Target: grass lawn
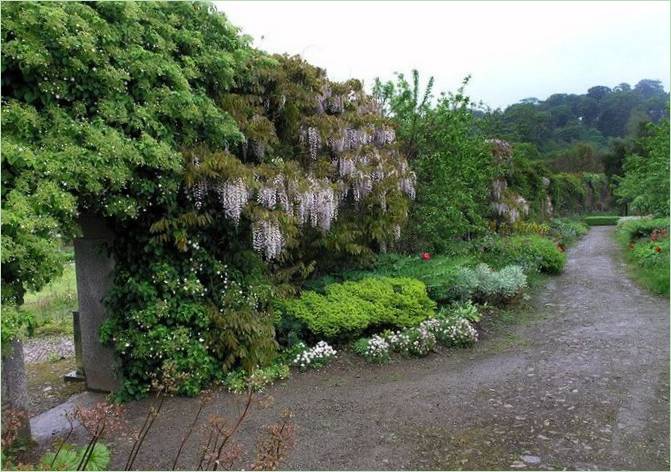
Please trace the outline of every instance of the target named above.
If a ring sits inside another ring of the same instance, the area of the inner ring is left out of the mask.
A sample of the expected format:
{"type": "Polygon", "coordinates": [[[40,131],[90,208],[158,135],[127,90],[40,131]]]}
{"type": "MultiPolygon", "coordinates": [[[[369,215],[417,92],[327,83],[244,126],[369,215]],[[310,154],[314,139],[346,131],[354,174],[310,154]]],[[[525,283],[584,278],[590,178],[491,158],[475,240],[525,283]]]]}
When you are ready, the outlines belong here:
{"type": "Polygon", "coordinates": [[[67,262],[61,277],[51,282],[38,292],[28,292],[25,297],[23,308],[32,314],[34,320],[29,329],[29,336],[40,336],[60,334],[72,334],[72,311],[77,309],[78,304],[76,287],[75,268],[74,262],[67,262]]]}

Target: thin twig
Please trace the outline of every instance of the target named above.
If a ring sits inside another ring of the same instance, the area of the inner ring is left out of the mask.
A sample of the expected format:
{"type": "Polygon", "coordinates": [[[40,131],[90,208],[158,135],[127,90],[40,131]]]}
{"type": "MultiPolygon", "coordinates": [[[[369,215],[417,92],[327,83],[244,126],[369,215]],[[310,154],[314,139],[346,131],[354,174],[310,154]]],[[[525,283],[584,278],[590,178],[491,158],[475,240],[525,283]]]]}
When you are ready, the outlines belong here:
{"type": "Polygon", "coordinates": [[[182,452],[184,446],[187,441],[191,435],[196,425],[200,415],[204,407],[204,402],[201,400],[199,408],[191,424],[189,429],[183,438],[179,447],[175,458],[172,466],[172,470],[175,470],[180,456],[182,452]]]}
{"type": "Polygon", "coordinates": [[[231,430],[224,438],[217,452],[217,459],[215,462],[213,470],[217,470],[220,457],[224,447],[228,441],[235,433],[242,422],[245,418],[248,412],[252,402],[253,396],[253,391],[250,386],[246,404],[244,409],[233,428],[231,430]]]}

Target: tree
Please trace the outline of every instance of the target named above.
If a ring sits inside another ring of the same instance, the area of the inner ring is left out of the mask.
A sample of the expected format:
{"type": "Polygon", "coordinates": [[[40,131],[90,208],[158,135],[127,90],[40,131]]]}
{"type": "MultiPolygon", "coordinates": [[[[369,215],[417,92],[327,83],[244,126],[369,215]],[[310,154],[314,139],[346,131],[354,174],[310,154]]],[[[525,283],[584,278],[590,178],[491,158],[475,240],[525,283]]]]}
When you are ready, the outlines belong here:
{"type": "MultiPolygon", "coordinates": [[[[403,75],[398,75],[395,82],[383,84],[378,81],[376,89],[392,92],[384,100],[391,105],[390,112],[398,127],[400,141],[413,142],[415,155],[412,164],[417,174],[417,199],[410,212],[407,237],[426,249],[445,250],[450,239],[459,238],[482,231],[487,225],[489,187],[494,171],[490,148],[478,131],[475,118],[470,109],[471,102],[464,92],[468,78],[456,93],[441,96],[435,105],[426,100],[418,101],[418,74],[413,71],[413,84],[408,83],[403,75]]],[[[428,88],[421,97],[428,97],[428,88]]]]}
{"type": "Polygon", "coordinates": [[[622,203],[629,204],[632,210],[641,214],[651,214],[663,216],[669,215],[669,120],[663,120],[659,124],[647,124],[647,136],[642,136],[638,141],[640,152],[626,156],[623,167],[624,176],[620,179],[615,193],[622,203]]]}

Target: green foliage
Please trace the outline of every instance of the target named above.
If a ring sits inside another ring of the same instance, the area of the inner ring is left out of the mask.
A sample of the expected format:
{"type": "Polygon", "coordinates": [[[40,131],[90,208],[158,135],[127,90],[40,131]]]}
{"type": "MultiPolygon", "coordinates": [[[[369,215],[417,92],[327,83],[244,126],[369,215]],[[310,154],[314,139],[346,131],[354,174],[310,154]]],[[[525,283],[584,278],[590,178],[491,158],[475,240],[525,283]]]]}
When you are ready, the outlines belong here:
{"type": "Polygon", "coordinates": [[[273,384],[277,381],[287,379],[290,375],[290,369],[287,364],[279,363],[274,363],[266,367],[254,369],[251,373],[243,369],[237,369],[228,373],[225,377],[222,383],[229,391],[238,394],[243,393],[251,389],[255,392],[261,392],[268,386],[273,384]]]}
{"type": "MultiPolygon", "coordinates": [[[[268,364],[274,356],[276,347],[273,334],[271,306],[272,288],[268,285],[266,269],[258,255],[251,251],[239,248],[235,250],[218,241],[207,238],[190,240],[187,251],[183,252],[155,241],[147,234],[142,244],[147,250],[140,258],[132,248],[125,246],[137,244],[137,229],[131,226],[126,233],[130,238],[117,240],[115,255],[117,266],[115,281],[106,301],[112,315],[101,331],[102,340],[113,345],[122,360],[124,384],[119,398],[134,398],[146,394],[152,381],[175,383],[180,394],[195,395],[216,377],[239,364],[247,370],[268,364]]],[[[228,239],[232,245],[237,241],[228,239]]]]}
{"type": "Polygon", "coordinates": [[[43,287],[39,292],[27,292],[21,309],[31,315],[32,320],[28,326],[28,336],[39,336],[57,334],[72,334],[73,326],[72,313],[77,307],[77,291],[74,263],[66,263],[61,277],[56,278],[43,287]]]}
{"type": "Polygon", "coordinates": [[[407,216],[407,197],[398,180],[410,177],[406,160],[398,151],[391,122],[383,118],[358,81],[330,82],[323,71],[296,57],[269,56],[250,47],[249,42],[213,5],[202,3],[63,3],[9,4],[2,14],[2,147],[2,301],[20,306],[27,290],[35,291],[59,274],[64,264],[56,241],[77,235],[76,215],[103,217],[118,236],[110,249],[115,259],[114,286],[106,301],[112,317],[101,331],[102,340],[113,345],[121,360],[124,385],[118,398],[133,398],[146,394],[152,381],[176,383],[178,393],[192,395],[231,368],[267,365],[276,350],[270,305],[273,284],[285,293],[317,267],[330,268],[364,259],[393,242],[407,216]],[[353,173],[332,165],[334,158],[357,160],[353,173]],[[353,146],[336,146],[354,131],[353,146]],[[266,262],[251,252],[252,248],[266,257],[266,262]]]}
{"type": "Polygon", "coordinates": [[[657,219],[644,219],[626,220],[619,224],[616,233],[618,240],[625,251],[626,259],[631,264],[633,276],[654,293],[669,296],[669,278],[671,270],[669,264],[669,218],[659,218],[657,219]]]}
{"type": "Polygon", "coordinates": [[[565,218],[555,218],[550,221],[550,228],[549,235],[554,239],[565,246],[571,245],[579,238],[584,235],[589,231],[589,227],[584,222],[565,218]]]}
{"type": "Polygon", "coordinates": [[[658,231],[660,232],[666,230],[668,233],[669,227],[669,218],[640,218],[630,219],[622,218],[618,224],[617,231],[618,239],[623,243],[627,244],[633,241],[651,236],[653,232],[658,231]]]}
{"type": "MultiPolygon", "coordinates": [[[[503,110],[494,110],[484,115],[486,130],[508,141],[531,143],[538,147],[542,153],[547,154],[563,149],[565,157],[570,160],[580,152],[574,145],[581,143],[596,150],[604,148],[609,137],[624,137],[633,133],[641,122],[650,121],[656,122],[666,116],[669,97],[660,81],[642,80],[632,87],[627,84],[621,84],[614,88],[602,86],[591,87],[585,94],[554,94],[542,101],[534,98],[528,98],[503,110]]],[[[570,172],[580,171],[580,168],[571,168],[570,172]]],[[[584,162],[576,162],[583,167],[584,162]]]]}
{"type": "Polygon", "coordinates": [[[150,206],[170,200],[176,188],[172,182],[157,187],[159,175],[169,175],[181,169],[182,161],[176,149],[197,143],[218,146],[243,139],[231,117],[214,104],[218,91],[233,86],[236,71],[250,53],[246,42],[222,15],[214,14],[214,7],[203,4],[169,3],[53,3],[8,3],[2,14],[2,79],[3,95],[2,118],[2,226],[3,300],[20,304],[26,290],[37,290],[60,273],[63,263],[61,254],[57,249],[58,235],[74,232],[73,220],[77,209],[123,218],[138,216],[150,206]]]}
{"type": "MultiPolygon", "coordinates": [[[[64,444],[56,456],[56,452],[48,452],[40,459],[39,468],[46,470],[62,470],[66,471],[77,470],[80,463],[86,450],[86,446],[79,447],[68,444],[64,444]]],[[[111,459],[111,453],[108,447],[101,443],[96,443],[90,453],[90,458],[85,468],[80,470],[95,471],[102,471],[107,470],[111,459]]]]}
{"type": "Polygon", "coordinates": [[[417,176],[417,199],[411,210],[404,243],[413,250],[429,250],[442,253],[450,240],[484,231],[487,225],[486,217],[490,182],[495,172],[489,147],[475,127],[475,120],[470,108],[471,103],[461,87],[456,94],[442,95],[434,106],[431,101],[432,78],[420,99],[418,73],[414,70],[412,84],[400,73],[395,82],[377,83],[374,92],[386,106],[398,128],[399,140],[409,148],[407,152],[417,176]]]}
{"type": "Polygon", "coordinates": [[[620,216],[614,215],[600,215],[596,216],[588,216],[584,217],[584,221],[587,225],[592,226],[615,225],[619,222],[620,216]]]}
{"type": "Polygon", "coordinates": [[[448,290],[452,293],[450,299],[465,300],[474,299],[480,302],[488,302],[496,304],[504,303],[519,294],[527,286],[527,279],[521,267],[514,265],[507,266],[498,271],[494,271],[487,265],[482,263],[474,268],[463,267],[459,269],[453,282],[448,290]]]}
{"type": "Polygon", "coordinates": [[[481,319],[481,314],[476,306],[470,299],[465,302],[454,302],[446,306],[442,307],[437,317],[452,318],[462,318],[467,320],[472,323],[478,323],[481,319]]]}
{"type": "Polygon", "coordinates": [[[566,261],[566,256],[551,240],[534,235],[526,236],[513,236],[505,238],[493,238],[484,242],[482,246],[482,260],[496,267],[503,267],[509,265],[517,265],[521,267],[527,272],[542,272],[550,274],[560,273],[566,261]]]}
{"type": "Polygon", "coordinates": [[[649,125],[645,135],[639,139],[640,154],[633,154],[626,157],[623,166],[624,176],[619,182],[615,193],[619,198],[621,202],[629,204],[632,210],[640,214],[651,214],[661,216],[669,215],[669,120],[664,120],[655,125],[649,125]]]}
{"type": "Polygon", "coordinates": [[[412,326],[433,315],[435,304],[427,295],[425,285],[420,281],[407,278],[371,277],[358,281],[351,281],[326,286],[324,295],[310,291],[304,293],[300,298],[284,300],[279,303],[282,316],[300,321],[312,335],[334,340],[342,340],[354,337],[370,329],[385,327],[407,327],[412,326]]]}
{"type": "Polygon", "coordinates": [[[352,346],[353,352],[363,357],[367,362],[378,364],[383,364],[389,362],[391,353],[389,343],[385,341],[382,337],[376,335],[371,338],[361,338],[354,342],[352,346]]]}
{"type": "Polygon", "coordinates": [[[0,316],[1,328],[0,332],[1,336],[2,356],[6,355],[11,352],[12,344],[12,340],[19,339],[25,334],[26,330],[32,323],[33,319],[30,313],[25,311],[20,307],[14,305],[8,304],[2,306],[2,315],[0,316]]]}

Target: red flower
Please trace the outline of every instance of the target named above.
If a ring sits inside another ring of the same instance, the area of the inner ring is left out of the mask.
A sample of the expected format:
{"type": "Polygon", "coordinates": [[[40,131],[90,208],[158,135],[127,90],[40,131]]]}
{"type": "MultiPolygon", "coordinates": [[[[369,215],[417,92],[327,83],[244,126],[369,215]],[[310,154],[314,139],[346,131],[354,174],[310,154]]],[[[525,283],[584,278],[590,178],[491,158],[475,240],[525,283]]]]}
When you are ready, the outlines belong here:
{"type": "Polygon", "coordinates": [[[662,249],[660,246],[656,246],[655,248],[655,252],[658,253],[659,253],[663,250],[662,249]]]}
{"type": "Polygon", "coordinates": [[[431,254],[427,252],[422,252],[421,254],[421,258],[425,261],[427,261],[431,259],[431,254]]]}

